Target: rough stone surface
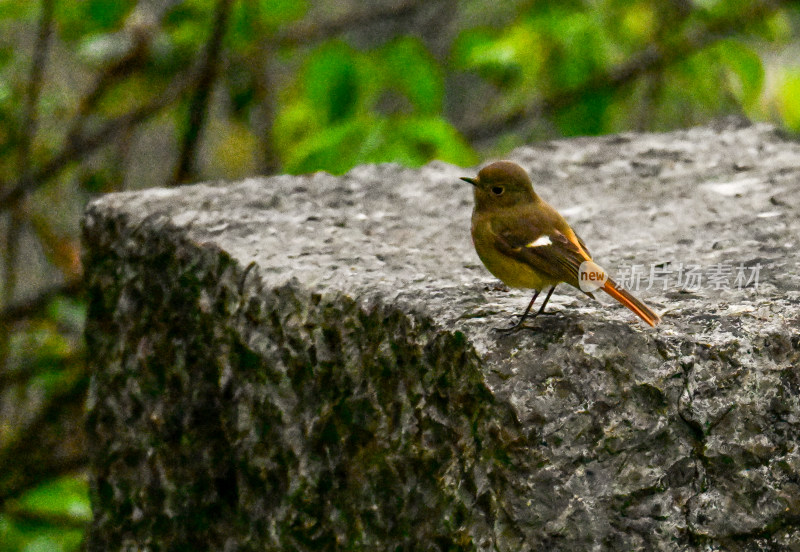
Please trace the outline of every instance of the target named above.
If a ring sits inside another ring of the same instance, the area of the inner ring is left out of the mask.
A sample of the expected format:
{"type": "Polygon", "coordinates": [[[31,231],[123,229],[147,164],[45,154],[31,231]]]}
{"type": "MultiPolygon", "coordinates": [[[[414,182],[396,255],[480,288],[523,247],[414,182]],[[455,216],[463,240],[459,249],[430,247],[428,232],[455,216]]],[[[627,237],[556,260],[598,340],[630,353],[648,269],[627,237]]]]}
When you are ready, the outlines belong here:
{"type": "Polygon", "coordinates": [[[539,193],[564,213],[600,263],[615,275],[632,263],[665,268],[761,265],[758,286],[687,289],[659,283],[637,294],[664,315],[662,325],[651,331],[607,297],[598,302],[562,287],[550,300],[556,315],[536,318],[529,329],[506,337],[492,333],[527,305],[528,292],[499,290],[472,250],[469,235],[471,189],[456,177],[475,173],[436,162],[417,170],[390,165],[360,167],[339,178],[321,174],[108,195],[89,205],[84,222],[90,309],[87,336],[94,375],[89,406],[95,516],[89,549],[99,550],[800,550],[800,254],[800,147],[768,126],[729,123],[665,134],[634,134],[550,142],[520,149],[508,156],[530,170],[539,193]]]}

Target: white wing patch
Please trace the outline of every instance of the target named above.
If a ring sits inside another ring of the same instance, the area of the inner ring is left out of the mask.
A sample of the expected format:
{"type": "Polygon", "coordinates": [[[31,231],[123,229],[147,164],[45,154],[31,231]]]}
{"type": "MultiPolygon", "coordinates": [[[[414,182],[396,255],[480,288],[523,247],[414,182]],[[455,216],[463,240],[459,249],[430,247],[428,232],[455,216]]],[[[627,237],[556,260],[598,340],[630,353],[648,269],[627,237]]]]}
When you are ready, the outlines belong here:
{"type": "Polygon", "coordinates": [[[539,247],[544,246],[551,245],[552,243],[551,239],[547,235],[543,235],[526,245],[526,247],[531,248],[539,247]]]}

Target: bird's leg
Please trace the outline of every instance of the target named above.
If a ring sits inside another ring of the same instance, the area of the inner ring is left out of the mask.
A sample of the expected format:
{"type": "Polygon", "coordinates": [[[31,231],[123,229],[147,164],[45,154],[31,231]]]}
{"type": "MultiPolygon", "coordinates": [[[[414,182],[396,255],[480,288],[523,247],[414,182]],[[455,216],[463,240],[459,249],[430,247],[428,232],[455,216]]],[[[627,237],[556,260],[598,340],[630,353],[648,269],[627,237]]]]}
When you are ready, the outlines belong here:
{"type": "MultiPolygon", "coordinates": [[[[534,294],[528,306],[518,322],[512,326],[507,328],[495,328],[495,331],[502,333],[511,333],[521,329],[524,321],[528,315],[534,303],[540,292],[537,290],[534,294]]],[[[557,314],[550,312],[543,312],[551,296],[555,289],[555,286],[551,286],[544,301],[539,309],[531,318],[541,315],[546,315],[557,314]]]]}
{"type": "MultiPolygon", "coordinates": [[[[527,316],[539,294],[539,290],[536,290],[529,304],[518,322],[514,325],[510,327],[506,328],[494,328],[494,330],[503,333],[510,333],[515,331],[519,329],[527,316]]],[[[548,296],[549,299],[549,293],[548,296]]]]}
{"type": "Polygon", "coordinates": [[[549,291],[543,303],[539,309],[535,316],[542,315],[549,315],[556,314],[553,312],[544,312],[546,305],[555,289],[555,286],[552,286],[549,291]]]}

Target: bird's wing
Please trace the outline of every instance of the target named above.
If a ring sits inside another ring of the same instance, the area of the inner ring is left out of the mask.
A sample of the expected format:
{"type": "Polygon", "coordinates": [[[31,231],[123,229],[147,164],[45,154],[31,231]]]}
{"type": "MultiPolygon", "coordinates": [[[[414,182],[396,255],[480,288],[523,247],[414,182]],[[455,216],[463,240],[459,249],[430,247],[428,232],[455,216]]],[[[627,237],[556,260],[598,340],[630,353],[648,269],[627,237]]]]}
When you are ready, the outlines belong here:
{"type": "Polygon", "coordinates": [[[588,249],[586,245],[579,235],[573,231],[574,234],[580,246],[587,255],[591,258],[591,254],[588,249]]]}
{"type": "Polygon", "coordinates": [[[588,259],[580,247],[568,239],[564,234],[557,230],[553,230],[548,233],[543,233],[534,227],[517,227],[504,229],[494,233],[496,248],[504,254],[530,266],[535,270],[556,280],[565,282],[578,287],[580,265],[588,259]]]}

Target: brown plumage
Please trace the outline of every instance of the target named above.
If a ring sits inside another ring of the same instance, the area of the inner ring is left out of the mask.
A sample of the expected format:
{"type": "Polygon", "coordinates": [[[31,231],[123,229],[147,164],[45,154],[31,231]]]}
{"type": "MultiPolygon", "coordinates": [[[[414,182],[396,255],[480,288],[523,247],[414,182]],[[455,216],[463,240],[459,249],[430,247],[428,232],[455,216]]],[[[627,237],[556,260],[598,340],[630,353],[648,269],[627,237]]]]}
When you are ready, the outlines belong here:
{"type": "Polygon", "coordinates": [[[594,263],[586,246],[557,211],[535,193],[527,172],[517,164],[505,160],[491,164],[480,170],[477,178],[461,178],[473,185],[475,205],[472,216],[472,238],[479,257],[490,272],[510,287],[534,289],[536,292],[519,322],[508,330],[519,329],[541,290],[551,288],[537,315],[542,312],[556,285],[563,282],[580,289],[581,265],[595,270],[606,278],[603,284],[597,286],[636,314],[650,326],[654,326],[661,320],[658,315],[612,280],[594,263]]]}

